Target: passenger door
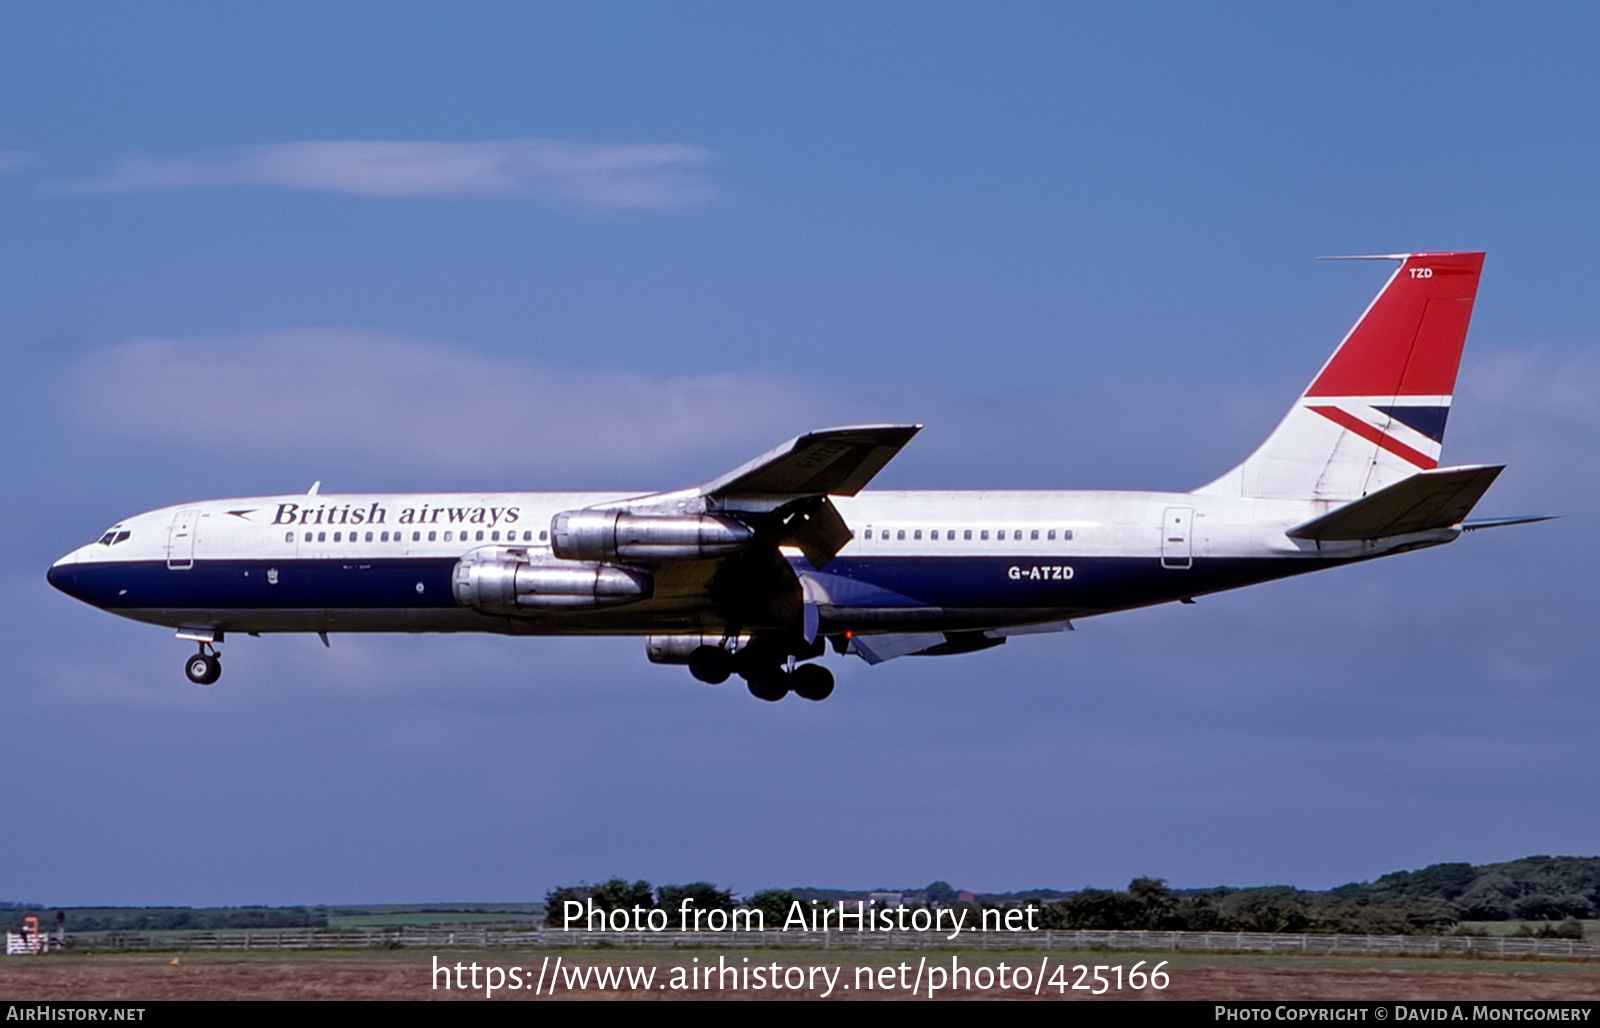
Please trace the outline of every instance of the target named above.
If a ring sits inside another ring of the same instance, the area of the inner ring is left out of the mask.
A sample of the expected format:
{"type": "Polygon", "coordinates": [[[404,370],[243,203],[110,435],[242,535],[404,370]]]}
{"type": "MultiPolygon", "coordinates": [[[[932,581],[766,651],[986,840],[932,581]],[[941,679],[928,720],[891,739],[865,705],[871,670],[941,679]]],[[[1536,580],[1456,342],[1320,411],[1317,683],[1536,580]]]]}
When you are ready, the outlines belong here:
{"type": "Polygon", "coordinates": [[[167,567],[171,570],[189,570],[193,565],[194,540],[199,516],[199,510],[184,510],[176,513],[169,527],[167,546],[167,567]]]}
{"type": "Polygon", "coordinates": [[[1183,507],[1168,507],[1164,512],[1161,536],[1162,567],[1172,569],[1189,569],[1192,565],[1191,529],[1194,508],[1183,507]]]}

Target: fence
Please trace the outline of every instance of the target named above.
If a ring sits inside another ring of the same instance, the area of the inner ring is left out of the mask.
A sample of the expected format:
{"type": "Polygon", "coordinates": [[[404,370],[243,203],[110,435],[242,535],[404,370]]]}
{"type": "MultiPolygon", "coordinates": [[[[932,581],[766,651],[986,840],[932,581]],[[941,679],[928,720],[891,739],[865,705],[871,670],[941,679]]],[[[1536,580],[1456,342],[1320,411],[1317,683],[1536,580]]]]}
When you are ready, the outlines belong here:
{"type": "Polygon", "coordinates": [[[95,950],[276,950],[410,948],[831,949],[854,950],[977,949],[1016,950],[1133,950],[1156,952],[1257,953],[1325,955],[1454,956],[1592,959],[1600,957],[1600,943],[1581,940],[1466,936],[1355,936],[1304,934],[1062,930],[1026,932],[963,931],[955,941],[938,932],[677,932],[603,932],[474,928],[391,928],[383,929],[312,929],[82,933],[68,938],[71,948],[95,950]]]}

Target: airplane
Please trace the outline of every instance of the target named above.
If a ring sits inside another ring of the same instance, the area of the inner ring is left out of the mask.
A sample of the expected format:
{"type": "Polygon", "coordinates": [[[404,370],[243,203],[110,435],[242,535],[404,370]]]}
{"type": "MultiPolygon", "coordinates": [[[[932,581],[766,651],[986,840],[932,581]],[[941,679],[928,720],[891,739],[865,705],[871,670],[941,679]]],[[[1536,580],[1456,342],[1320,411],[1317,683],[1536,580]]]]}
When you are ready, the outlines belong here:
{"type": "Polygon", "coordinates": [[[1085,617],[1171,602],[1454,541],[1464,530],[1545,519],[1465,520],[1504,465],[1439,466],[1443,435],[1483,262],[1482,251],[1380,255],[1400,265],[1275,430],[1239,466],[1191,492],[1080,491],[866,491],[867,484],[921,429],[915,424],[861,425],[810,431],[701,486],[665,493],[322,494],[317,482],[305,493],[184,503],[126,518],[52,565],[47,578],[58,590],[111,613],[167,627],[198,646],[185,671],[197,685],[217,682],[225,633],[336,632],[489,632],[513,635],[642,635],[651,662],[684,665],[701,682],[720,683],[737,673],[760,700],[826,699],[834,689],[833,673],[816,661],[829,647],[875,664],[901,656],[963,654],[997,646],[1016,636],[1066,630],[1085,617]]]}

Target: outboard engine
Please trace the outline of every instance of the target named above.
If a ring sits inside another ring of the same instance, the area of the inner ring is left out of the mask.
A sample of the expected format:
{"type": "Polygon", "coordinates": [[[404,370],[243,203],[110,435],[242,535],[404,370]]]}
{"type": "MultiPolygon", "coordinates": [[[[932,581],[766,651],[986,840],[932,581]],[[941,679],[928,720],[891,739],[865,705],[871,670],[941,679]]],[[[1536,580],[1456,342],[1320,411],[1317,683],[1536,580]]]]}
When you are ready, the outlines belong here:
{"type": "Polygon", "coordinates": [[[728,555],[748,547],[756,535],[751,527],[733,518],[714,515],[643,515],[614,510],[577,510],[558,513],[552,520],[552,552],[562,559],[598,561],[627,560],[655,563],[672,560],[689,560],[728,555]]]}
{"type": "Polygon", "coordinates": [[[690,656],[695,650],[706,646],[726,649],[730,652],[737,652],[750,642],[750,635],[744,634],[735,637],[730,646],[724,646],[724,636],[720,633],[706,634],[652,635],[646,637],[646,653],[649,661],[658,664],[687,665],[690,661],[690,656]]]}
{"type": "Polygon", "coordinates": [[[650,598],[654,583],[648,572],[606,564],[541,558],[529,559],[524,552],[490,548],[469,553],[457,563],[452,582],[457,603],[489,613],[525,613],[543,610],[579,610],[621,605],[650,598]]]}

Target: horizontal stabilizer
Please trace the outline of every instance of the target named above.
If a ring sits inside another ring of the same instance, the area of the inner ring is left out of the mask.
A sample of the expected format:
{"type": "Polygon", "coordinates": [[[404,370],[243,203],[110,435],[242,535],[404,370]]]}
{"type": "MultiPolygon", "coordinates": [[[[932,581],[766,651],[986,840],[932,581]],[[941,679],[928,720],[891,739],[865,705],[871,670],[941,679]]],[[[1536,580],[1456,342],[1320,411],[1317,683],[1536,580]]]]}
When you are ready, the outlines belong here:
{"type": "Polygon", "coordinates": [[[1423,471],[1290,529],[1285,533],[1292,538],[1319,541],[1352,541],[1382,538],[1450,527],[1460,524],[1502,470],[1504,466],[1465,466],[1423,471]]]}
{"type": "Polygon", "coordinates": [[[1557,515],[1546,515],[1542,516],[1531,516],[1488,518],[1470,520],[1463,523],[1462,527],[1464,531],[1475,531],[1483,529],[1535,523],[1556,519],[1557,515]]]}
{"type": "Polygon", "coordinates": [[[769,496],[856,495],[920,429],[921,425],[869,425],[826,429],[804,434],[708,483],[699,491],[706,496],[763,495],[769,496]]]}

